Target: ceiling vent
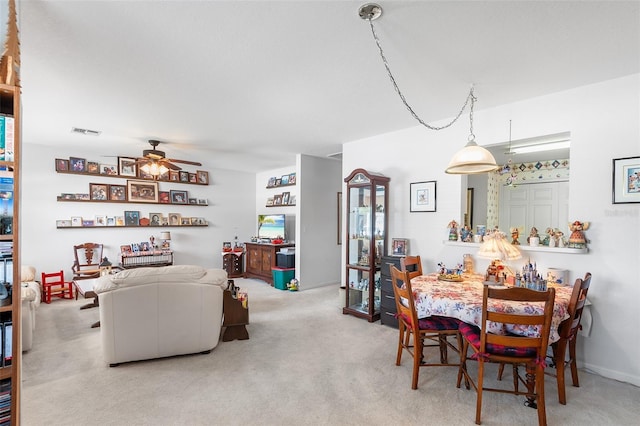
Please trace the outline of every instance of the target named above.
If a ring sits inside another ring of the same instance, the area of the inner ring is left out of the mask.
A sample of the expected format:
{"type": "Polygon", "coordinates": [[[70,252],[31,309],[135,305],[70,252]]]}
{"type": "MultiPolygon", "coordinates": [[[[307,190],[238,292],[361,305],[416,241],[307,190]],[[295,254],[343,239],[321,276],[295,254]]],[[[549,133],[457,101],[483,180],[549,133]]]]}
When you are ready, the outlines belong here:
{"type": "Polygon", "coordinates": [[[92,130],[88,129],[84,129],[75,127],[72,127],[71,132],[73,133],[86,135],[95,136],[99,136],[101,133],[101,131],[92,130]]]}

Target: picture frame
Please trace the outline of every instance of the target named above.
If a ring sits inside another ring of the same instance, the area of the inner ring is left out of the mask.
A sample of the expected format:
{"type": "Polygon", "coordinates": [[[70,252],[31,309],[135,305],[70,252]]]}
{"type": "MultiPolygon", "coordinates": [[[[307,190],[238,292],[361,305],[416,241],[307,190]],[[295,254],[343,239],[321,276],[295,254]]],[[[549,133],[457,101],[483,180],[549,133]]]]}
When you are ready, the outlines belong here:
{"type": "Polygon", "coordinates": [[[274,197],[268,197],[266,202],[266,206],[273,206],[274,204],[274,197]]]}
{"type": "Polygon", "coordinates": [[[110,226],[109,227],[117,225],[116,224],[116,220],[115,216],[107,216],[106,221],[106,226],[110,226]]]}
{"type": "Polygon", "coordinates": [[[105,175],[113,176],[117,176],[118,174],[118,170],[116,165],[108,164],[100,164],[99,169],[99,173],[105,175]]]}
{"type": "Polygon", "coordinates": [[[287,205],[289,204],[290,192],[283,192],[282,195],[282,205],[287,205]]]}
{"type": "Polygon", "coordinates": [[[189,182],[189,173],[185,171],[179,171],[179,181],[182,182],[189,182]]]}
{"type": "Polygon", "coordinates": [[[99,164],[96,162],[87,162],[87,173],[94,174],[99,174],[99,164]]]}
{"type": "Polygon", "coordinates": [[[95,221],[91,219],[83,219],[82,222],[82,226],[85,227],[93,227],[95,223],[95,221]]]}
{"type": "Polygon", "coordinates": [[[155,180],[160,181],[169,181],[170,177],[170,172],[168,169],[157,176],[155,180]]]}
{"type": "Polygon", "coordinates": [[[81,227],[82,225],[82,217],[76,216],[72,216],[71,219],[71,226],[74,227],[81,227]]]}
{"type": "Polygon", "coordinates": [[[408,239],[398,238],[392,238],[392,247],[391,245],[392,250],[391,255],[394,256],[406,256],[408,253],[408,239]]]}
{"type": "Polygon", "coordinates": [[[295,206],[296,204],[296,195],[291,195],[289,199],[289,205],[291,206],[295,206]]]}
{"type": "Polygon", "coordinates": [[[90,200],[95,201],[107,201],[109,194],[109,185],[107,184],[90,183],[90,200]]]}
{"type": "Polygon", "coordinates": [[[125,211],[124,214],[124,222],[125,226],[139,226],[140,215],[140,211],[125,211]]]}
{"type": "Polygon", "coordinates": [[[132,253],[132,249],[131,245],[121,245],[120,248],[120,252],[123,254],[128,254],[132,253]]]}
{"type": "Polygon", "coordinates": [[[57,172],[64,172],[69,171],[69,160],[67,159],[55,159],[55,167],[57,172]]]}
{"type": "Polygon", "coordinates": [[[197,183],[204,185],[208,185],[209,183],[209,175],[207,171],[203,171],[200,170],[196,171],[197,179],[197,183]]]}
{"type": "Polygon", "coordinates": [[[96,215],[95,218],[95,226],[106,226],[106,223],[107,219],[106,215],[96,215]]]}
{"type": "Polygon", "coordinates": [[[270,178],[267,185],[268,188],[273,187],[275,186],[276,182],[276,178],[274,177],[270,177],[270,178]]]}
{"type": "Polygon", "coordinates": [[[181,190],[171,190],[170,193],[170,200],[172,204],[188,204],[188,196],[187,191],[181,190]]]}
{"type": "Polygon", "coordinates": [[[282,195],[280,194],[274,196],[274,201],[273,205],[275,206],[279,206],[282,205],[282,195]]]}
{"type": "Polygon", "coordinates": [[[75,172],[82,173],[86,172],[86,159],[82,158],[74,157],[70,157],[69,160],[69,167],[71,171],[75,172]]]}
{"type": "Polygon", "coordinates": [[[127,189],[125,185],[110,185],[109,188],[109,200],[114,201],[126,201],[127,191],[127,189]]]}
{"type": "Polygon", "coordinates": [[[168,191],[159,191],[159,203],[165,204],[169,204],[170,202],[170,192],[168,191]]]}
{"type": "Polygon", "coordinates": [[[115,226],[124,226],[125,224],[124,216],[117,215],[119,216],[115,216],[115,226]]]}
{"type": "Polygon", "coordinates": [[[197,183],[197,177],[196,173],[188,173],[189,178],[189,182],[192,183],[197,183]]]}
{"type": "Polygon", "coordinates": [[[181,214],[177,213],[169,213],[168,216],[169,222],[167,223],[171,226],[177,226],[181,225],[181,214]]]}
{"type": "Polygon", "coordinates": [[[436,181],[426,181],[422,182],[418,182],[410,183],[410,212],[436,212],[436,181]]]}
{"type": "Polygon", "coordinates": [[[198,204],[196,198],[188,198],[188,204],[189,204],[193,205],[198,204]]]}
{"type": "Polygon", "coordinates": [[[118,173],[120,176],[131,177],[137,177],[137,168],[136,159],[131,157],[118,157],[118,173]]]}
{"type": "Polygon", "coordinates": [[[208,200],[206,199],[197,199],[197,204],[200,205],[208,205],[208,200]]]}
{"type": "Polygon", "coordinates": [[[161,213],[149,213],[149,219],[150,221],[149,226],[161,226],[162,224],[162,220],[163,214],[161,213]]]}
{"type": "Polygon", "coordinates": [[[296,184],[296,173],[294,172],[289,175],[289,181],[288,181],[290,185],[292,185],[296,184]]]}
{"type": "Polygon", "coordinates": [[[640,156],[629,157],[613,159],[612,176],[612,204],[617,204],[640,203],[640,156]]]}
{"type": "Polygon", "coordinates": [[[179,171],[171,170],[169,172],[169,181],[173,181],[176,182],[180,181],[179,171]]]}
{"type": "Polygon", "coordinates": [[[289,183],[289,175],[285,175],[281,176],[281,185],[288,185],[289,183]]]}
{"type": "Polygon", "coordinates": [[[56,220],[56,227],[58,228],[71,227],[72,225],[71,220],[56,220]]]}
{"type": "Polygon", "coordinates": [[[152,182],[131,180],[127,180],[127,199],[129,202],[150,203],[158,203],[159,196],[158,192],[158,182],[152,182]]]}
{"type": "Polygon", "coordinates": [[[191,225],[191,217],[181,217],[181,225],[191,225]]]}

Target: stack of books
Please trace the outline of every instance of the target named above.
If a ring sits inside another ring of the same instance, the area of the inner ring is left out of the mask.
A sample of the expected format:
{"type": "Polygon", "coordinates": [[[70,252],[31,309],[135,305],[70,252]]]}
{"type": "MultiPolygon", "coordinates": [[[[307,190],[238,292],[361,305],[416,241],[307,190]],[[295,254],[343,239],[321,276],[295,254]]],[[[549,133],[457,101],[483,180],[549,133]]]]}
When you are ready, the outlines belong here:
{"type": "Polygon", "coordinates": [[[11,379],[7,379],[0,382],[0,426],[11,425],[11,379]]]}

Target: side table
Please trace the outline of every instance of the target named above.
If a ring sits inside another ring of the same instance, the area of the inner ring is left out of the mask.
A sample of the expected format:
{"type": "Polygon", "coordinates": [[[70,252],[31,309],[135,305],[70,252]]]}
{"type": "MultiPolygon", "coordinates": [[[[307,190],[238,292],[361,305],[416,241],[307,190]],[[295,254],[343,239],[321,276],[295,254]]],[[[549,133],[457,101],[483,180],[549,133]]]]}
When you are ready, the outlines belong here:
{"type": "Polygon", "coordinates": [[[222,337],[222,341],[243,340],[249,339],[248,330],[247,332],[246,326],[249,322],[249,318],[248,299],[247,302],[246,308],[242,306],[242,302],[234,298],[230,290],[224,290],[223,299],[223,309],[224,317],[223,326],[226,327],[222,337]]]}
{"type": "MultiPolygon", "coordinates": [[[[84,305],[79,309],[86,309],[96,307],[100,306],[99,305],[98,295],[94,292],[93,288],[93,284],[97,281],[97,278],[93,278],[95,279],[74,280],[73,283],[76,289],[76,300],[78,294],[82,295],[85,299],[94,298],[93,302],[84,305]]],[[[91,328],[96,328],[100,326],[100,322],[99,321],[91,325],[91,328]]]]}
{"type": "Polygon", "coordinates": [[[240,252],[223,252],[223,269],[226,271],[229,278],[236,278],[243,277],[244,251],[240,252]]]}

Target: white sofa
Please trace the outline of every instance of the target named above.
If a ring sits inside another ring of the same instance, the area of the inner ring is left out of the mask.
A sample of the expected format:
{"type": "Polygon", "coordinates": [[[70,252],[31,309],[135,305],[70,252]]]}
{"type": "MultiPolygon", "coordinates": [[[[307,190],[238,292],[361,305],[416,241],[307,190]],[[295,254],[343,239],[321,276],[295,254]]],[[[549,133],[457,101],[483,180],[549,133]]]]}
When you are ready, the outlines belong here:
{"type": "Polygon", "coordinates": [[[21,266],[21,322],[22,344],[22,351],[27,351],[31,349],[33,344],[33,334],[35,329],[36,313],[41,301],[41,293],[40,284],[34,280],[36,271],[34,267],[30,266],[21,266]]]}
{"type": "Polygon", "coordinates": [[[140,268],[121,271],[117,274],[100,277],[94,285],[94,291],[98,294],[99,302],[101,339],[105,361],[111,366],[124,362],[211,351],[217,346],[220,336],[223,312],[223,292],[227,284],[227,272],[220,269],[210,269],[189,265],[177,265],[157,268],[140,268]]]}

